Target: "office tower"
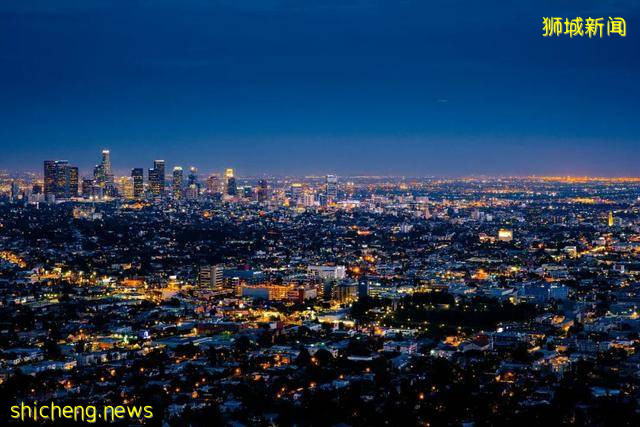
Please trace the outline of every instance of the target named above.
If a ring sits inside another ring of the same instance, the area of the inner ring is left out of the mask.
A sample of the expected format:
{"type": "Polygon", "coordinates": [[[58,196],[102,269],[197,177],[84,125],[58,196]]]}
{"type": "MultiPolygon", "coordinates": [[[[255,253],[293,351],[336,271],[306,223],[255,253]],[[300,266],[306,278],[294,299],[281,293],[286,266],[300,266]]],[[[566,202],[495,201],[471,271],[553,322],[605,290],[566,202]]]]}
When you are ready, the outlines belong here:
{"type": "Polygon", "coordinates": [[[308,273],[313,276],[316,276],[324,280],[343,280],[346,276],[346,267],[341,265],[336,266],[326,265],[309,265],[307,269],[308,273]]]}
{"type": "Polygon", "coordinates": [[[54,196],[55,198],[62,199],[76,197],[78,193],[78,168],[70,166],[66,160],[58,160],[56,161],[48,160],[44,162],[44,169],[45,197],[49,197],[54,196]]]}
{"type": "Polygon", "coordinates": [[[234,177],[232,177],[227,179],[227,194],[233,196],[237,195],[237,187],[236,182],[234,177]]]}
{"type": "Polygon", "coordinates": [[[614,221],[613,212],[611,211],[609,211],[608,218],[608,227],[613,227],[614,225],[614,221]]]}
{"type": "Polygon", "coordinates": [[[198,282],[199,286],[206,289],[221,290],[223,287],[223,270],[221,265],[210,265],[200,267],[198,277],[198,282]]]}
{"type": "Polygon", "coordinates": [[[227,187],[227,194],[233,196],[237,195],[237,188],[235,179],[234,175],[234,171],[232,168],[228,168],[225,172],[226,183],[227,187]]]}
{"type": "Polygon", "coordinates": [[[198,177],[197,175],[198,171],[196,167],[194,166],[190,166],[189,171],[187,186],[189,187],[192,185],[200,186],[198,184],[198,177]]]}
{"type": "Polygon", "coordinates": [[[69,193],[68,197],[76,197],[78,196],[79,188],[79,184],[78,167],[69,167],[69,193]]]}
{"type": "Polygon", "coordinates": [[[156,197],[156,193],[159,193],[158,185],[157,172],[155,168],[152,168],[148,169],[148,177],[149,189],[151,193],[154,197],[156,197]]]}
{"type": "Polygon", "coordinates": [[[338,187],[338,177],[335,175],[326,175],[326,193],[327,203],[331,203],[337,199],[338,187]]]}
{"type": "Polygon", "coordinates": [[[199,193],[199,189],[197,185],[198,184],[190,184],[185,190],[185,194],[187,199],[190,200],[196,200],[198,197],[199,193]]]}
{"type": "Polygon", "coordinates": [[[187,184],[187,187],[185,191],[186,198],[190,200],[196,200],[200,192],[201,185],[198,180],[198,169],[194,166],[190,166],[187,184]]]}
{"type": "Polygon", "coordinates": [[[257,197],[259,202],[263,202],[267,200],[268,198],[268,184],[266,180],[262,179],[258,181],[257,197]]]}
{"type": "Polygon", "coordinates": [[[149,182],[151,190],[153,197],[163,197],[165,193],[165,164],[164,160],[155,160],[153,168],[149,170],[149,182]]]}
{"type": "Polygon", "coordinates": [[[183,169],[179,166],[175,166],[173,170],[172,183],[172,188],[173,198],[177,200],[182,198],[183,174],[183,169]]]}
{"type": "Polygon", "coordinates": [[[352,301],[357,300],[358,296],[359,287],[358,283],[340,282],[338,283],[333,283],[333,286],[331,287],[330,300],[336,302],[340,303],[344,303],[352,301]]]}
{"type": "Polygon", "coordinates": [[[100,187],[105,195],[116,196],[114,177],[111,170],[110,151],[108,150],[102,150],[101,156],[102,155],[100,164],[94,167],[94,179],[97,186],[100,187]]]}
{"type": "Polygon", "coordinates": [[[143,168],[134,168],[131,172],[131,176],[133,179],[133,197],[136,199],[141,199],[144,194],[144,187],[143,168]]]}
{"type": "Polygon", "coordinates": [[[290,188],[291,200],[295,203],[299,202],[301,198],[303,191],[303,187],[301,183],[292,183],[291,187],[290,188]]]}
{"type": "Polygon", "coordinates": [[[55,176],[55,189],[54,194],[56,198],[68,198],[70,191],[70,174],[68,162],[65,159],[60,161],[56,161],[55,176]]]}
{"type": "Polygon", "coordinates": [[[159,189],[159,194],[160,196],[164,196],[165,192],[165,182],[166,178],[165,173],[165,164],[164,160],[157,160],[155,161],[154,162],[154,168],[157,172],[157,177],[159,189]]]}
{"type": "Polygon", "coordinates": [[[103,150],[102,153],[102,160],[101,164],[103,173],[107,184],[113,182],[113,177],[111,168],[110,155],[110,151],[108,150],[103,150]]]}
{"type": "Polygon", "coordinates": [[[314,194],[309,192],[304,192],[299,200],[299,203],[306,207],[310,207],[315,205],[315,199],[314,194]]]}
{"type": "Polygon", "coordinates": [[[126,199],[134,199],[134,179],[131,177],[123,176],[118,179],[118,191],[121,196],[126,199]]]}
{"type": "Polygon", "coordinates": [[[87,199],[92,197],[93,189],[93,180],[88,178],[84,178],[82,181],[82,186],[81,190],[82,194],[82,197],[87,199]]]}
{"type": "Polygon", "coordinates": [[[49,195],[54,195],[55,191],[56,162],[52,160],[44,160],[44,193],[46,197],[51,196],[49,195]]]}
{"type": "Polygon", "coordinates": [[[104,188],[105,184],[105,180],[103,170],[103,166],[101,165],[96,165],[94,168],[93,172],[95,185],[100,188],[104,188]]]}
{"type": "Polygon", "coordinates": [[[243,196],[244,198],[251,199],[253,196],[253,188],[250,186],[244,186],[243,189],[243,196]]]}
{"type": "Polygon", "coordinates": [[[207,192],[211,194],[217,194],[222,193],[222,181],[219,174],[211,174],[207,179],[207,192]]]}
{"type": "Polygon", "coordinates": [[[102,153],[102,161],[101,163],[103,171],[105,175],[111,174],[110,150],[103,150],[102,153]]]}

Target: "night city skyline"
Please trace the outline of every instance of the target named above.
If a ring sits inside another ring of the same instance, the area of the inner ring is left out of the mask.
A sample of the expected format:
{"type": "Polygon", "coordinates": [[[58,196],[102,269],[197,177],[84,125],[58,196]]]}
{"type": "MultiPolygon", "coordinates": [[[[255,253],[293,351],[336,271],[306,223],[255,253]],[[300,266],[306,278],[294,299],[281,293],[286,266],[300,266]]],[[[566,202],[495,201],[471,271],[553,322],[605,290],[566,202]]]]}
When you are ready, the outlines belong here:
{"type": "Polygon", "coordinates": [[[640,0],[40,0],[0,1],[0,421],[12,425],[93,425],[157,427],[331,427],[640,426],[640,0]]]}
{"type": "Polygon", "coordinates": [[[41,1],[5,2],[0,7],[0,92],[5,101],[1,103],[0,170],[40,170],[43,158],[68,159],[84,171],[92,170],[96,150],[111,149],[118,174],[160,158],[177,165],[196,165],[202,170],[218,170],[232,165],[244,175],[381,174],[424,176],[507,175],[565,175],[638,176],[640,92],[638,51],[640,44],[633,24],[640,15],[638,4],[631,1],[588,1],[562,6],[554,1],[468,4],[372,1],[318,2],[302,6],[286,2],[185,2],[148,5],[143,2],[79,2],[66,0],[52,7],[41,1]],[[629,24],[628,36],[597,39],[560,37],[552,39],[542,37],[542,16],[590,16],[624,16],[629,24]]]}

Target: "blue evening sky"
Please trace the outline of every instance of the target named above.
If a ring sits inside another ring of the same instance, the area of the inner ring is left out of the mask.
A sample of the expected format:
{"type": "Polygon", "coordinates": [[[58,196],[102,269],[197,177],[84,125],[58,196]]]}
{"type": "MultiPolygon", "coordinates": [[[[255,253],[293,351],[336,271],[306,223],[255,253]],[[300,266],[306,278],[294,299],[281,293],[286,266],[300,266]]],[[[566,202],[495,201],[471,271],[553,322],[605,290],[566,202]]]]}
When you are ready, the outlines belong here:
{"type": "Polygon", "coordinates": [[[87,174],[103,148],[111,148],[114,170],[123,173],[136,166],[149,168],[155,158],[167,159],[168,167],[196,165],[205,172],[233,166],[240,175],[257,174],[366,173],[415,175],[546,174],[640,175],[640,2],[629,0],[484,0],[480,1],[374,0],[126,0],[4,0],[0,4],[0,169],[40,171],[43,159],[67,159],[87,174]],[[622,16],[627,22],[627,37],[581,38],[542,38],[543,16],[586,17],[622,16]]]}

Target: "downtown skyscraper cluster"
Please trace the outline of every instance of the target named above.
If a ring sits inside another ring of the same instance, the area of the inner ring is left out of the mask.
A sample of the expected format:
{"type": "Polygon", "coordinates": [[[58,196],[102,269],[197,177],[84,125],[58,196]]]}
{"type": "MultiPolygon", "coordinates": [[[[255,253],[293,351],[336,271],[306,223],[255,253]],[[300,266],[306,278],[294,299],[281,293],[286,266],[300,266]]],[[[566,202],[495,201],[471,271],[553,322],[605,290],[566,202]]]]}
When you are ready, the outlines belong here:
{"type": "Polygon", "coordinates": [[[94,201],[118,198],[126,200],[196,200],[202,198],[211,198],[227,201],[256,201],[262,203],[275,199],[288,205],[309,207],[314,205],[323,206],[331,205],[340,201],[339,182],[337,175],[326,175],[323,180],[312,185],[295,180],[291,181],[285,180],[278,189],[269,185],[266,178],[238,180],[234,168],[226,168],[223,173],[212,173],[203,180],[199,178],[198,170],[194,165],[186,169],[176,164],[168,175],[166,161],[158,159],[153,161],[153,166],[147,170],[146,181],[144,168],[134,167],[128,175],[116,176],[113,171],[110,150],[104,149],[101,153],[100,162],[94,166],[92,176],[80,178],[78,167],[70,166],[67,160],[44,160],[44,197],[37,195],[42,192],[35,185],[28,195],[31,202],[45,201],[53,202],[80,198],[94,201]]]}

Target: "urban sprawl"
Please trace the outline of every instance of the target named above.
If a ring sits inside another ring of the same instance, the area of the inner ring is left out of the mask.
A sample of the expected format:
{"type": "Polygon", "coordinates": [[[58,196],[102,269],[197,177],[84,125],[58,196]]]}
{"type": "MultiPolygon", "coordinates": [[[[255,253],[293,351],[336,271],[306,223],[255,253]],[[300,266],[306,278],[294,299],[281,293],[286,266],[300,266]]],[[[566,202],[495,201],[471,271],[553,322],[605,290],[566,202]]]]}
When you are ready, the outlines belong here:
{"type": "Polygon", "coordinates": [[[639,425],[640,417],[640,179],[571,177],[469,178],[456,179],[326,175],[305,177],[237,176],[233,170],[203,175],[194,167],[165,170],[165,160],[155,160],[151,169],[136,168],[124,177],[114,175],[108,149],[88,178],[66,160],[44,160],[42,173],[0,173],[0,388],[3,419],[11,421],[10,406],[42,404],[152,406],[154,418],[126,419],[123,424],[271,426],[540,425],[639,425]]]}

